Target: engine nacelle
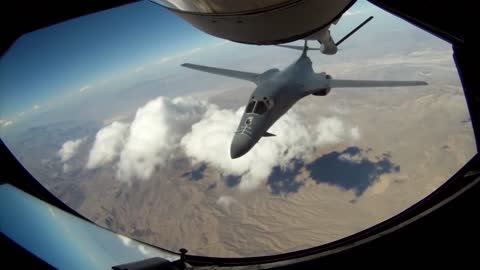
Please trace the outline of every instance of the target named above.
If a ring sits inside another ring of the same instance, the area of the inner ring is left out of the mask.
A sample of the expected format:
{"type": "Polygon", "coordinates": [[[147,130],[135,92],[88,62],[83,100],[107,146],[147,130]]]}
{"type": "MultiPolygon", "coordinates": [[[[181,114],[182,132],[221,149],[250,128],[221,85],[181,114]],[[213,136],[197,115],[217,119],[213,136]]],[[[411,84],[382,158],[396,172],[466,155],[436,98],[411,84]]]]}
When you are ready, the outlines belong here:
{"type": "MultiPolygon", "coordinates": [[[[313,91],[312,95],[319,96],[325,96],[329,93],[331,89],[330,87],[328,87],[319,89],[313,91]]],[[[326,74],[325,77],[326,80],[328,80],[332,79],[331,75],[326,74]]]]}
{"type": "Polygon", "coordinates": [[[322,88],[324,89],[320,89],[316,90],[313,94],[312,92],[312,95],[319,96],[325,96],[330,92],[331,88],[322,88]]]}

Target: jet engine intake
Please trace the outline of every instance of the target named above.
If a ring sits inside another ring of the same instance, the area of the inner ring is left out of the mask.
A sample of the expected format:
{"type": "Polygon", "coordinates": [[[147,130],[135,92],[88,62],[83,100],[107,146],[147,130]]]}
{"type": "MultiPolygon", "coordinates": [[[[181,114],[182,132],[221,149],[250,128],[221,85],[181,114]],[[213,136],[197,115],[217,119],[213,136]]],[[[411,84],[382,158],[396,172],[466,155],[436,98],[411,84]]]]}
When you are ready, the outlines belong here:
{"type": "Polygon", "coordinates": [[[317,96],[325,96],[330,92],[331,88],[324,88],[316,90],[312,93],[312,95],[317,96]]]}
{"type": "MultiPolygon", "coordinates": [[[[317,89],[313,91],[312,95],[319,96],[325,96],[330,92],[331,88],[330,87],[327,87],[323,88],[317,89]]],[[[326,81],[332,79],[332,76],[327,74],[325,76],[326,81]]]]}

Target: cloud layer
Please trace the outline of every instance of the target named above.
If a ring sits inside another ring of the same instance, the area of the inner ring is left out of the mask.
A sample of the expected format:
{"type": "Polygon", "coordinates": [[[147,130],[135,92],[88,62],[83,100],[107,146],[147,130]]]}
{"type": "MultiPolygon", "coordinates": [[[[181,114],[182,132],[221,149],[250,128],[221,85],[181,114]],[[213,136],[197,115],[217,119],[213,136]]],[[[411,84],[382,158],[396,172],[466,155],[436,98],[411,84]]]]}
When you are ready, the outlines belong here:
{"type": "Polygon", "coordinates": [[[240,108],[236,111],[220,109],[215,105],[190,98],[181,97],[173,99],[159,97],[149,102],[138,110],[134,119],[130,125],[117,122],[105,127],[98,132],[87,163],[86,168],[91,169],[103,166],[118,159],[115,166],[118,178],[125,181],[148,180],[157,168],[168,165],[169,161],[179,157],[188,157],[193,164],[207,164],[216,168],[224,175],[232,175],[240,177],[239,189],[251,190],[265,183],[274,167],[288,168],[293,159],[304,159],[310,157],[318,146],[334,144],[344,141],[358,139],[360,135],[358,127],[350,127],[337,117],[319,118],[316,124],[309,124],[293,110],[282,117],[269,131],[277,135],[276,137],[262,138],[252,150],[241,158],[232,160],[229,154],[230,143],[244,108],[240,108]]]}
{"type": "Polygon", "coordinates": [[[207,104],[203,102],[197,101],[192,98],[177,98],[172,100],[161,97],[149,102],[138,110],[129,130],[129,135],[120,156],[117,175],[120,179],[127,180],[135,178],[142,180],[148,180],[157,166],[162,165],[174,154],[178,143],[182,135],[186,133],[192,124],[199,120],[206,110],[207,104]]]}

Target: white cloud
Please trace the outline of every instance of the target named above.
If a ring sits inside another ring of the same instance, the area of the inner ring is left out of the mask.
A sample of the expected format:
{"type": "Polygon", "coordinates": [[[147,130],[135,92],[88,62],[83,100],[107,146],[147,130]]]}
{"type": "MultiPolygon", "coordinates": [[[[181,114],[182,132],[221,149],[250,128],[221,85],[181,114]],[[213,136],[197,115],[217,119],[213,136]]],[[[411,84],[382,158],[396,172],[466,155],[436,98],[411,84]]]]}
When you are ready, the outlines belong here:
{"type": "Polygon", "coordinates": [[[196,100],[192,98],[176,98],[172,100],[160,97],[149,102],[138,110],[129,130],[129,134],[124,147],[120,154],[117,175],[122,180],[128,181],[134,178],[145,180],[149,179],[157,166],[163,165],[172,155],[182,135],[187,132],[192,124],[198,121],[207,108],[207,104],[196,100]]]}
{"type": "Polygon", "coordinates": [[[136,73],[138,73],[144,70],[145,68],[142,66],[137,67],[134,71],[136,73]]]}
{"type": "Polygon", "coordinates": [[[192,164],[205,163],[216,168],[226,175],[239,176],[241,180],[239,186],[240,190],[251,190],[266,182],[274,166],[288,167],[293,158],[306,159],[320,146],[358,139],[360,135],[358,127],[350,127],[337,117],[319,118],[317,123],[313,125],[309,124],[293,110],[285,115],[268,130],[278,136],[263,138],[246,154],[240,158],[232,160],[229,153],[231,141],[244,109],[240,108],[236,111],[219,109],[217,106],[190,98],[181,97],[172,99],[160,97],[149,102],[138,110],[135,117],[128,130],[116,130],[112,125],[99,131],[86,168],[101,166],[113,160],[119,155],[119,160],[116,165],[118,178],[125,181],[149,179],[157,167],[162,166],[179,155],[185,155],[191,160],[192,164]],[[109,140],[108,136],[115,139],[109,140]]]}
{"type": "Polygon", "coordinates": [[[91,86],[87,85],[85,86],[83,86],[83,87],[79,89],[79,92],[83,92],[91,88],[91,86]]]}
{"type": "Polygon", "coordinates": [[[244,108],[240,108],[236,113],[227,110],[210,109],[201,121],[192,126],[192,131],[184,136],[181,142],[186,155],[193,159],[193,163],[206,162],[222,170],[226,174],[241,176],[239,188],[243,190],[252,190],[264,183],[275,166],[288,167],[290,162],[294,158],[306,158],[313,152],[316,146],[340,142],[342,140],[349,139],[345,125],[338,118],[320,118],[316,128],[310,127],[292,110],[275,123],[269,131],[278,135],[275,137],[263,138],[246,154],[239,159],[231,160],[229,150],[233,135],[244,108]]]}
{"type": "Polygon", "coordinates": [[[350,135],[352,139],[357,140],[360,138],[360,132],[358,127],[354,127],[350,129],[350,135]]]}
{"type": "Polygon", "coordinates": [[[62,169],[63,167],[63,172],[65,173],[69,172],[71,168],[69,164],[68,163],[64,163],[62,169]]]}
{"type": "Polygon", "coordinates": [[[125,143],[128,130],[128,124],[116,121],[111,124],[103,128],[97,132],[94,144],[89,154],[88,160],[86,166],[87,169],[94,169],[100,167],[113,161],[118,157],[125,143]]]}
{"type": "Polygon", "coordinates": [[[346,153],[341,154],[338,158],[339,160],[349,162],[358,164],[361,163],[362,159],[361,153],[359,152],[354,154],[346,153]]]}
{"type": "Polygon", "coordinates": [[[37,110],[41,107],[40,106],[36,104],[33,106],[33,110],[37,110]]]}
{"type": "Polygon", "coordinates": [[[225,196],[220,196],[216,203],[226,209],[229,209],[232,204],[238,203],[238,201],[234,198],[233,197],[224,195],[225,196]]]}
{"type": "Polygon", "coordinates": [[[9,126],[15,122],[12,120],[10,120],[0,119],[0,126],[4,128],[8,126],[9,126]]]}
{"type": "Polygon", "coordinates": [[[61,149],[57,153],[63,163],[69,160],[75,155],[77,151],[79,146],[83,143],[85,139],[83,138],[79,138],[81,139],[67,141],[62,145],[61,149]]]}
{"type": "Polygon", "coordinates": [[[353,139],[358,139],[359,135],[358,127],[351,128],[347,128],[343,122],[339,118],[335,117],[326,118],[320,117],[317,125],[315,129],[316,137],[316,145],[327,144],[335,144],[350,138],[353,139]]]}

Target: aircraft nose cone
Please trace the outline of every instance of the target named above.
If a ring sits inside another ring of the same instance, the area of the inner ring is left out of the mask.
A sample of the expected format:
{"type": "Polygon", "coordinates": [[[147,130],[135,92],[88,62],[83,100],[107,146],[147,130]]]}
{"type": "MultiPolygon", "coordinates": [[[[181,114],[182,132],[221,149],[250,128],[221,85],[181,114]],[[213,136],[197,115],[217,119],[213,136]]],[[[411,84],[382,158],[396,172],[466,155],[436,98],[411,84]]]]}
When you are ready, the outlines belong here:
{"type": "Polygon", "coordinates": [[[231,157],[233,159],[240,157],[247,153],[253,146],[253,142],[252,138],[247,135],[239,133],[236,133],[233,138],[230,151],[231,157]]]}

